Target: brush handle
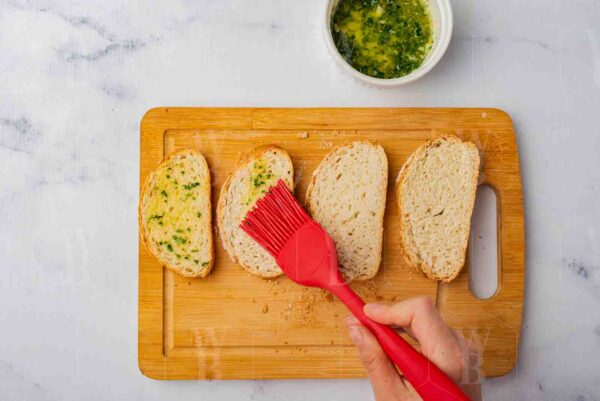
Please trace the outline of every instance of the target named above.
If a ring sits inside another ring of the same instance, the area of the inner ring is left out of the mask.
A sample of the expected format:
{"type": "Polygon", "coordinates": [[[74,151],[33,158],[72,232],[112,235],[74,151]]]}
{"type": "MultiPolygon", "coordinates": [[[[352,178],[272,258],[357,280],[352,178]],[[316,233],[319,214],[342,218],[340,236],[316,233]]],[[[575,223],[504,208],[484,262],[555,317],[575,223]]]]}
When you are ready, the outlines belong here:
{"type": "Polygon", "coordinates": [[[329,288],[348,308],[360,322],[372,332],[387,355],[401,371],[424,401],[453,401],[460,400],[469,401],[469,399],[455,383],[433,363],[416,350],[390,327],[376,322],[366,316],[363,310],[365,304],[359,296],[345,283],[339,283],[329,288]]]}

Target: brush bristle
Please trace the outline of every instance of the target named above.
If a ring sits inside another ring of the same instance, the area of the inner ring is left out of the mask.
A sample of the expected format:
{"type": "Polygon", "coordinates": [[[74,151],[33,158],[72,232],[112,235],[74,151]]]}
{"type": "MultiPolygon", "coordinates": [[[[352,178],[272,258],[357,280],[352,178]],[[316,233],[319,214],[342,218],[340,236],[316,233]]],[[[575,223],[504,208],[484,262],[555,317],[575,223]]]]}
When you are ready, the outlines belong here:
{"type": "Polygon", "coordinates": [[[276,185],[270,188],[266,195],[262,198],[258,200],[254,208],[248,212],[240,227],[244,231],[264,248],[275,258],[291,236],[305,223],[311,219],[289,190],[283,180],[279,179],[276,185]]]}

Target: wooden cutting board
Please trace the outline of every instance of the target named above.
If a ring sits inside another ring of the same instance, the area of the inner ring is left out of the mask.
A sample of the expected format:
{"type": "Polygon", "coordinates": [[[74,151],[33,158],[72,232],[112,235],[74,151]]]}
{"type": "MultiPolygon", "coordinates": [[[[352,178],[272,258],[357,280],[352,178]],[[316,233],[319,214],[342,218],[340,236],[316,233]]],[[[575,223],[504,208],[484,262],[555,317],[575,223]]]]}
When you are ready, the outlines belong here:
{"type": "MultiPolygon", "coordinates": [[[[368,301],[393,302],[421,295],[432,297],[451,326],[461,331],[469,341],[476,341],[483,350],[482,372],[488,377],[503,375],[515,366],[521,326],[525,259],[522,195],[518,153],[511,119],[505,112],[494,109],[343,109],[155,108],[146,113],[141,123],[140,162],[140,185],[166,154],[192,146],[205,155],[212,173],[212,205],[216,206],[221,186],[243,153],[258,145],[277,144],[289,152],[296,170],[296,194],[302,202],[312,172],[326,153],[338,145],[354,139],[366,139],[380,143],[385,149],[389,162],[389,187],[385,219],[383,260],[376,278],[351,286],[368,301]],[[423,277],[403,262],[398,236],[398,221],[394,182],[400,168],[410,154],[428,140],[445,134],[454,134],[477,145],[482,153],[484,184],[491,186],[497,194],[499,287],[493,298],[478,300],[469,291],[469,265],[452,284],[439,284],[423,277]]],[[[321,290],[297,286],[284,277],[267,281],[250,275],[232,262],[224,250],[215,227],[215,267],[206,279],[186,279],[166,270],[146,250],[141,242],[139,246],[139,327],[138,338],[139,366],[144,375],[158,379],[245,379],[361,377],[365,374],[341,321],[349,314],[342,305],[321,290]]]]}

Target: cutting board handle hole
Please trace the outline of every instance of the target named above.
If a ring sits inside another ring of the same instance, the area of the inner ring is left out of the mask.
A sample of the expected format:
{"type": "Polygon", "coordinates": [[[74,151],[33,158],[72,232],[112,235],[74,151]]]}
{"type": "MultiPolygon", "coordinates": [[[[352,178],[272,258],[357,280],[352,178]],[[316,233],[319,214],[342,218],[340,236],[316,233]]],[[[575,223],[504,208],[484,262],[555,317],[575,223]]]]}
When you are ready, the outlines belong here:
{"type": "Polygon", "coordinates": [[[487,185],[481,185],[477,191],[476,200],[471,222],[471,229],[469,241],[469,252],[468,259],[470,264],[469,289],[474,296],[479,299],[487,299],[495,295],[498,289],[499,272],[498,271],[498,216],[497,199],[496,194],[493,188],[487,185]]]}

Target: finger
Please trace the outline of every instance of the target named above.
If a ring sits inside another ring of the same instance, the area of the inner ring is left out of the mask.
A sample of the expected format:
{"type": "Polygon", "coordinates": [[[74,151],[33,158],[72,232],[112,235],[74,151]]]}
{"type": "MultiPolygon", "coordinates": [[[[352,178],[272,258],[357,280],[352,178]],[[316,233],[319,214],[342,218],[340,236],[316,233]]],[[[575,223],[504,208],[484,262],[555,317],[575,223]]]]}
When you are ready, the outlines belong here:
{"type": "Polygon", "coordinates": [[[410,337],[415,340],[417,340],[417,339],[413,332],[411,328],[407,326],[408,327],[403,327],[396,325],[390,325],[391,328],[399,334],[401,334],[405,333],[410,337]]]}
{"type": "Polygon", "coordinates": [[[395,367],[381,348],[375,338],[369,330],[359,324],[355,324],[349,323],[348,330],[351,339],[357,348],[359,357],[364,366],[371,383],[376,400],[382,401],[387,400],[406,400],[410,395],[409,390],[404,383],[395,367]]]}
{"type": "MultiPolygon", "coordinates": [[[[399,334],[401,334],[405,333],[415,340],[416,340],[416,338],[410,327],[402,327],[398,325],[393,324],[389,326],[393,329],[393,330],[399,334]]],[[[349,315],[349,316],[345,318],[345,321],[346,325],[355,324],[361,324],[359,320],[353,315],[349,315]]]]}
{"type": "Polygon", "coordinates": [[[421,352],[455,380],[460,380],[464,356],[452,330],[447,326],[431,299],[427,297],[418,297],[391,305],[377,304],[369,304],[364,307],[365,314],[374,320],[384,324],[393,324],[403,327],[406,331],[411,331],[421,346],[421,352]]]}
{"type": "Polygon", "coordinates": [[[401,327],[419,340],[432,336],[452,337],[451,329],[450,331],[430,297],[417,297],[394,304],[367,304],[364,309],[365,314],[370,318],[382,324],[392,325],[401,327]]]}

